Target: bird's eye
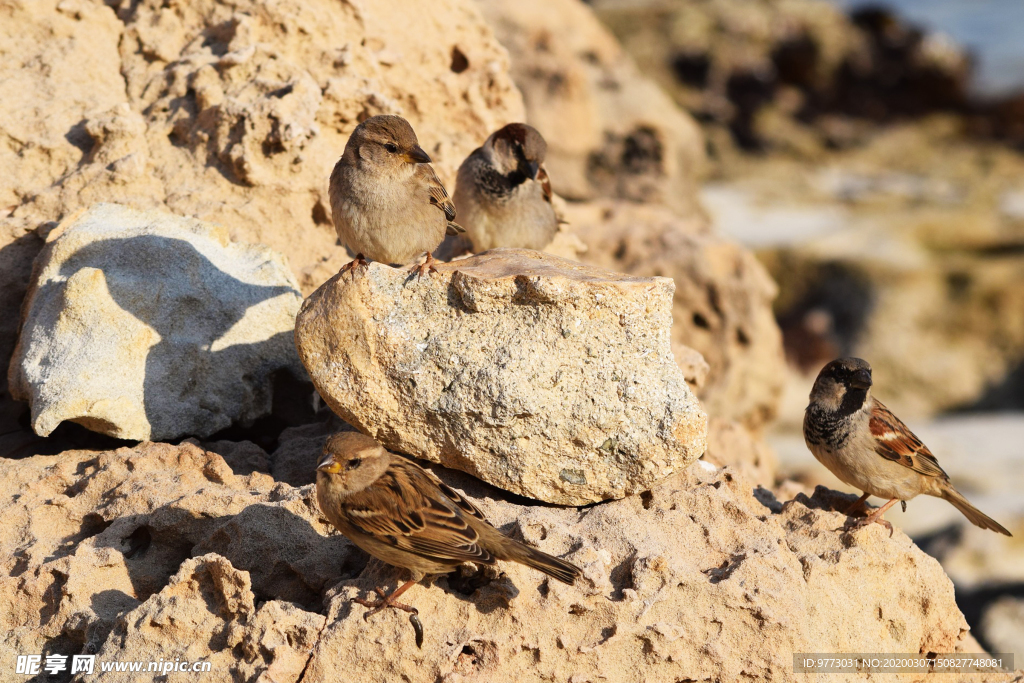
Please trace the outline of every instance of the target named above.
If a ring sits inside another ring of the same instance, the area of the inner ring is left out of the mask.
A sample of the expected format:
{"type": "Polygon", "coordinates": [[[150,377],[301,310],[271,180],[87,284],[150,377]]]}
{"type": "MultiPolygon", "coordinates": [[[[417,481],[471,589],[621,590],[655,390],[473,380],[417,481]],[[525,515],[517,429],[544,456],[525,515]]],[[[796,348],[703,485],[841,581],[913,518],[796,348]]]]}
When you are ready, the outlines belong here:
{"type": "Polygon", "coordinates": [[[386,143],[384,146],[385,148],[388,152],[393,154],[398,152],[398,148],[395,144],[391,143],[386,143]]]}
{"type": "Polygon", "coordinates": [[[362,458],[356,458],[349,460],[345,467],[350,470],[354,469],[360,466],[362,462],[362,458]]]}

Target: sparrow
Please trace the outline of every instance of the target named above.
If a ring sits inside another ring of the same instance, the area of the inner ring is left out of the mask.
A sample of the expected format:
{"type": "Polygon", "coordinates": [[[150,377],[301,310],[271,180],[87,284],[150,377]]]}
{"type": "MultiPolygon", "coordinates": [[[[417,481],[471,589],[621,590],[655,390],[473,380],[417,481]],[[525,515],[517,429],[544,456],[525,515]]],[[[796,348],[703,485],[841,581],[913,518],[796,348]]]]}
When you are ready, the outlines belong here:
{"type": "Polygon", "coordinates": [[[513,247],[540,250],[549,244],[554,237],[560,222],[552,203],[551,184],[543,164],[546,152],[546,141],[536,129],[523,123],[511,123],[491,134],[482,146],[473,151],[460,166],[456,180],[455,203],[460,213],[460,221],[465,227],[473,248],[477,252],[499,247],[513,247]]]}
{"type": "Polygon", "coordinates": [[[388,595],[379,587],[375,589],[379,598],[373,601],[356,598],[356,602],[372,609],[364,614],[364,619],[388,607],[416,613],[416,609],[395,600],[426,576],[449,573],[465,562],[492,565],[497,560],[514,561],[534,568],[570,586],[583,574],[577,566],[505,536],[490,524],[472,503],[412,461],[388,452],[373,438],[354,432],[343,432],[332,435],[326,442],[322,458],[317,467],[316,492],[319,505],[327,519],[353,543],[371,555],[389,564],[409,570],[412,578],[388,595]]]}
{"type": "Polygon", "coordinates": [[[433,269],[432,253],[448,233],[454,235],[465,231],[454,221],[456,214],[455,206],[430,164],[431,159],[418,143],[417,137],[408,121],[396,115],[378,115],[367,119],[357,126],[349,138],[342,156],[334,167],[330,180],[329,194],[334,224],[341,243],[356,255],[356,259],[344,267],[343,271],[366,264],[366,258],[390,264],[404,264],[426,251],[427,261],[418,268],[420,274],[433,269]]]}
{"type": "Polygon", "coordinates": [[[892,525],[883,519],[883,514],[899,500],[905,509],[907,501],[920,494],[939,497],[951,503],[974,525],[1010,536],[1010,532],[969,503],[954,487],[932,453],[885,405],[871,395],[872,375],[870,364],[860,358],[842,358],[829,363],[820,371],[813,386],[803,425],[806,444],[815,457],[842,481],[863,491],[863,495],[844,512],[849,514],[862,507],[871,494],[889,501],[854,526],[853,530],[878,522],[893,532],[892,525]]]}

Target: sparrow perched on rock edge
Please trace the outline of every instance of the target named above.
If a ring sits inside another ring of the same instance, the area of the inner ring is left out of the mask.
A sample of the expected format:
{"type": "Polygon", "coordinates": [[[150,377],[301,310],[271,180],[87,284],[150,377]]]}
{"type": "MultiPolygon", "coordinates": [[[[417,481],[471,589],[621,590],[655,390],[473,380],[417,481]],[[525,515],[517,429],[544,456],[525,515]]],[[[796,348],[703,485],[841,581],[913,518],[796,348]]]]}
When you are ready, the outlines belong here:
{"type": "Polygon", "coordinates": [[[384,562],[409,570],[412,578],[387,596],[382,588],[375,589],[380,598],[374,601],[355,599],[358,603],[370,608],[363,619],[388,607],[416,613],[415,608],[395,601],[408,589],[427,575],[449,573],[465,562],[492,565],[497,560],[514,561],[534,568],[555,579],[571,585],[583,574],[577,566],[505,536],[490,524],[473,504],[412,461],[388,452],[373,438],[354,432],[341,432],[330,437],[325,444],[324,454],[317,468],[316,492],[319,506],[329,521],[358,547],[384,562]]]}
{"type": "Polygon", "coordinates": [[[842,481],[863,491],[863,495],[844,512],[849,514],[862,507],[870,494],[889,499],[887,503],[856,524],[853,530],[878,522],[893,532],[892,526],[881,517],[899,500],[904,504],[921,493],[942,498],[952,504],[974,525],[1010,536],[1009,531],[969,503],[954,487],[932,453],[888,408],[870,394],[872,379],[870,364],[860,358],[844,358],[830,362],[820,372],[813,386],[804,420],[805,442],[814,456],[842,481]]]}
{"type": "Polygon", "coordinates": [[[431,159],[421,147],[411,125],[402,116],[380,115],[368,118],[356,127],[349,138],[342,156],[334,167],[330,180],[329,194],[335,227],[341,243],[358,256],[341,271],[367,264],[365,258],[390,264],[404,264],[426,251],[427,261],[416,269],[420,275],[433,268],[432,252],[448,234],[454,235],[465,231],[455,222],[455,206],[430,164],[431,159]]]}
{"type": "Polygon", "coordinates": [[[560,221],[553,206],[550,180],[543,165],[547,145],[540,133],[531,126],[520,123],[511,123],[491,134],[482,146],[473,151],[459,167],[454,200],[475,252],[499,247],[512,247],[539,250],[548,245],[554,237],[560,221]]]}

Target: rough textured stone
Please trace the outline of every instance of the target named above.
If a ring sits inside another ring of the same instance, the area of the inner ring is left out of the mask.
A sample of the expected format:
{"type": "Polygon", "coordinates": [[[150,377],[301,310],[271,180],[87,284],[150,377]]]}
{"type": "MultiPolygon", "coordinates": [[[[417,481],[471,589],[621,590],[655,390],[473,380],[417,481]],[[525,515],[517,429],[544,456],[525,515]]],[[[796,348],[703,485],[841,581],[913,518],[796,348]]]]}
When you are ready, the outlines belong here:
{"type": "MultiPolygon", "coordinates": [[[[193,640],[207,648],[206,654],[219,649],[207,643],[212,623],[200,604],[184,608],[197,631],[174,631],[172,618],[148,626],[140,617],[175,610],[167,604],[175,594],[187,602],[199,599],[190,587],[179,586],[167,594],[160,593],[187,558],[213,550],[246,576],[223,567],[218,570],[231,584],[244,585],[257,602],[282,600],[316,612],[328,590],[342,578],[360,572],[367,558],[339,535],[333,535],[316,510],[312,490],[278,485],[265,473],[237,476],[220,456],[189,443],[180,446],[147,443],[110,452],[68,451],[56,457],[38,456],[17,460],[0,460],[0,478],[7,483],[0,495],[0,515],[6,521],[0,536],[0,632],[6,653],[38,653],[45,649],[61,654],[99,651],[113,628],[143,632],[128,637],[142,650],[162,641],[165,651],[139,651],[137,659],[164,656],[174,646],[183,659],[193,640]],[[123,618],[142,604],[143,610],[128,628],[123,618]],[[160,594],[153,604],[145,601],[160,594]]],[[[292,618],[290,605],[272,608],[283,613],[282,630],[317,616],[313,614],[292,618]]],[[[215,671],[222,675],[244,657],[224,650],[215,671]]],[[[248,636],[266,604],[242,621],[248,636]]],[[[237,609],[216,614],[218,619],[231,620],[237,609]]],[[[118,659],[134,658],[124,649],[118,659]]],[[[193,581],[184,569],[179,579],[193,581]]],[[[214,589],[203,586],[201,593],[208,596],[214,589]]]]}
{"type": "Polygon", "coordinates": [[[11,362],[9,379],[13,396],[31,403],[33,429],[44,437],[66,419],[98,432],[126,439],[167,439],[192,434],[205,437],[236,422],[249,421],[271,412],[272,374],[281,370],[301,374],[290,335],[300,298],[296,282],[283,258],[265,246],[231,243],[224,229],[158,212],[141,212],[103,203],[74,216],[51,233],[37,263],[26,302],[22,331],[11,362]]]}
{"type": "Polygon", "coordinates": [[[511,56],[511,72],[524,97],[527,119],[548,141],[547,165],[555,191],[572,200],[611,196],[666,203],[687,215],[697,214],[696,181],[704,165],[704,143],[698,125],[637,68],[586,4],[577,0],[478,0],[479,6],[511,56]]]}
{"type": "Polygon", "coordinates": [[[638,492],[698,458],[706,449],[706,419],[673,358],[669,341],[673,284],[669,279],[626,276],[533,251],[502,249],[440,266],[437,274],[419,279],[404,270],[378,264],[333,278],[305,301],[296,323],[296,347],[321,396],[342,419],[379,440],[387,447],[465,471],[506,490],[558,504],[583,504],[638,492]]]}
{"type": "MultiPolygon", "coordinates": [[[[398,573],[372,562],[357,581],[344,582],[332,604],[328,623],[308,665],[307,680],[327,682],[343,675],[372,680],[586,680],[674,682],[681,680],[801,680],[791,672],[793,651],[880,652],[954,651],[967,628],[955,605],[952,587],[938,564],[898,532],[891,540],[881,526],[852,538],[837,531],[843,516],[821,510],[822,503],[847,504],[852,498],[822,496],[781,505],[764,495],[765,506],[752,496],[748,484],[708,465],[656,485],[650,493],[577,511],[551,508],[516,508],[483,496],[480,508],[496,524],[584,567],[585,579],[573,588],[543,580],[528,569],[506,563],[497,577],[439,579],[433,588],[415,587],[403,597],[419,609],[425,632],[423,647],[417,650],[407,615],[393,611],[362,622],[363,608],[348,602],[381,582],[396,585],[398,573]]],[[[452,482],[477,499],[478,486],[461,476],[452,482]]]]}
{"type": "MultiPolygon", "coordinates": [[[[3,0],[0,11],[0,368],[7,368],[17,333],[18,315],[32,261],[44,242],[37,235],[76,211],[98,202],[118,202],[142,209],[159,209],[224,226],[234,241],[266,244],[287,257],[306,295],[349,260],[335,235],[326,194],[329,173],[356,124],[369,115],[394,112],[410,119],[450,191],[458,164],[496,128],[524,117],[522,99],[508,73],[508,57],[471,0],[444,0],[429,4],[399,0],[340,2],[335,0],[222,2],[209,0],[171,4],[158,0],[91,2],[87,0],[3,0]]],[[[26,436],[19,428],[25,406],[8,398],[5,379],[0,379],[0,454],[20,448],[26,436]]]]}
{"type": "Polygon", "coordinates": [[[740,476],[752,483],[769,489],[773,488],[776,482],[778,467],[777,459],[774,453],[763,441],[758,439],[742,424],[712,416],[709,420],[708,447],[701,459],[720,467],[730,466],[740,476]]]}
{"type": "MultiPolygon", "coordinates": [[[[572,229],[588,248],[580,258],[586,262],[634,275],[672,277],[675,283],[672,334],[674,345],[690,347],[702,354],[710,368],[696,390],[710,415],[738,421],[755,430],[774,417],[786,375],[781,336],[771,308],[777,290],[772,279],[750,251],[713,233],[701,219],[685,219],[663,208],[615,201],[600,201],[566,207],[572,229]]],[[[676,357],[692,368],[681,352],[676,357]]]]}
{"type": "MultiPolygon", "coordinates": [[[[210,666],[194,676],[212,680],[298,681],[304,669],[309,653],[325,624],[326,617],[303,610],[289,602],[275,600],[264,602],[257,608],[247,572],[237,570],[222,556],[210,553],[186,560],[164,588],[133,610],[120,616],[109,637],[97,654],[97,660],[103,662],[131,660],[159,663],[202,662],[210,666]]],[[[139,674],[98,671],[97,681],[139,681],[139,674]]]]}
{"type": "MultiPolygon", "coordinates": [[[[442,680],[635,680],[638,670],[651,683],[684,679],[793,681],[792,652],[950,652],[970,642],[950,584],[936,561],[921,552],[899,531],[891,538],[879,525],[850,536],[837,531],[845,517],[823,508],[847,505],[854,497],[823,491],[782,504],[738,477],[703,463],[658,484],[648,493],[579,510],[525,505],[460,472],[433,468],[443,480],[470,496],[500,529],[583,566],[585,578],[574,588],[551,582],[533,570],[507,562],[477,575],[468,570],[411,589],[404,598],[419,609],[426,639],[417,649],[407,614],[389,610],[364,622],[364,608],[349,601],[379,585],[394,586],[403,574],[360,553],[321,519],[310,487],[295,489],[259,473],[236,477],[220,456],[191,445],[143,444],[135,448],[0,461],[0,517],[0,640],[5,670],[13,670],[15,653],[97,654],[100,661],[171,659],[212,662],[202,678],[215,681],[407,680],[414,683],[442,680]]],[[[111,672],[104,680],[138,680],[111,672]]]]}

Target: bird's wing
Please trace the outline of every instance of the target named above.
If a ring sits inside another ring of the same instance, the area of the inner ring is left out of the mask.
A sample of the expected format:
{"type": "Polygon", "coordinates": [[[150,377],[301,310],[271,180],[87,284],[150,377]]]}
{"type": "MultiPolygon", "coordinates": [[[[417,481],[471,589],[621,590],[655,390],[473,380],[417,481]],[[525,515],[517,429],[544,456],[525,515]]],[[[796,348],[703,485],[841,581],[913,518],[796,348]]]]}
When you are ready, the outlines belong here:
{"type": "Polygon", "coordinates": [[[869,423],[871,432],[875,440],[875,450],[881,456],[927,476],[948,478],[946,474],[928,448],[910,431],[908,427],[885,406],[876,399],[873,406],[869,423]]]}
{"type": "Polygon", "coordinates": [[[483,520],[479,511],[470,503],[415,464],[396,457],[386,471],[374,484],[346,500],[345,510],[348,521],[359,530],[397,548],[437,562],[455,564],[464,562],[493,563],[493,554],[480,547],[478,534],[467,518],[467,514],[483,520]]]}
{"type": "Polygon", "coordinates": [[[432,166],[428,164],[417,164],[416,174],[419,180],[426,184],[429,191],[431,204],[435,205],[444,212],[448,221],[453,221],[456,216],[456,211],[455,206],[434,170],[432,166]]]}
{"type": "Polygon", "coordinates": [[[542,165],[537,172],[536,181],[540,183],[545,201],[552,203],[552,191],[550,179],[545,169],[542,165]]]}

